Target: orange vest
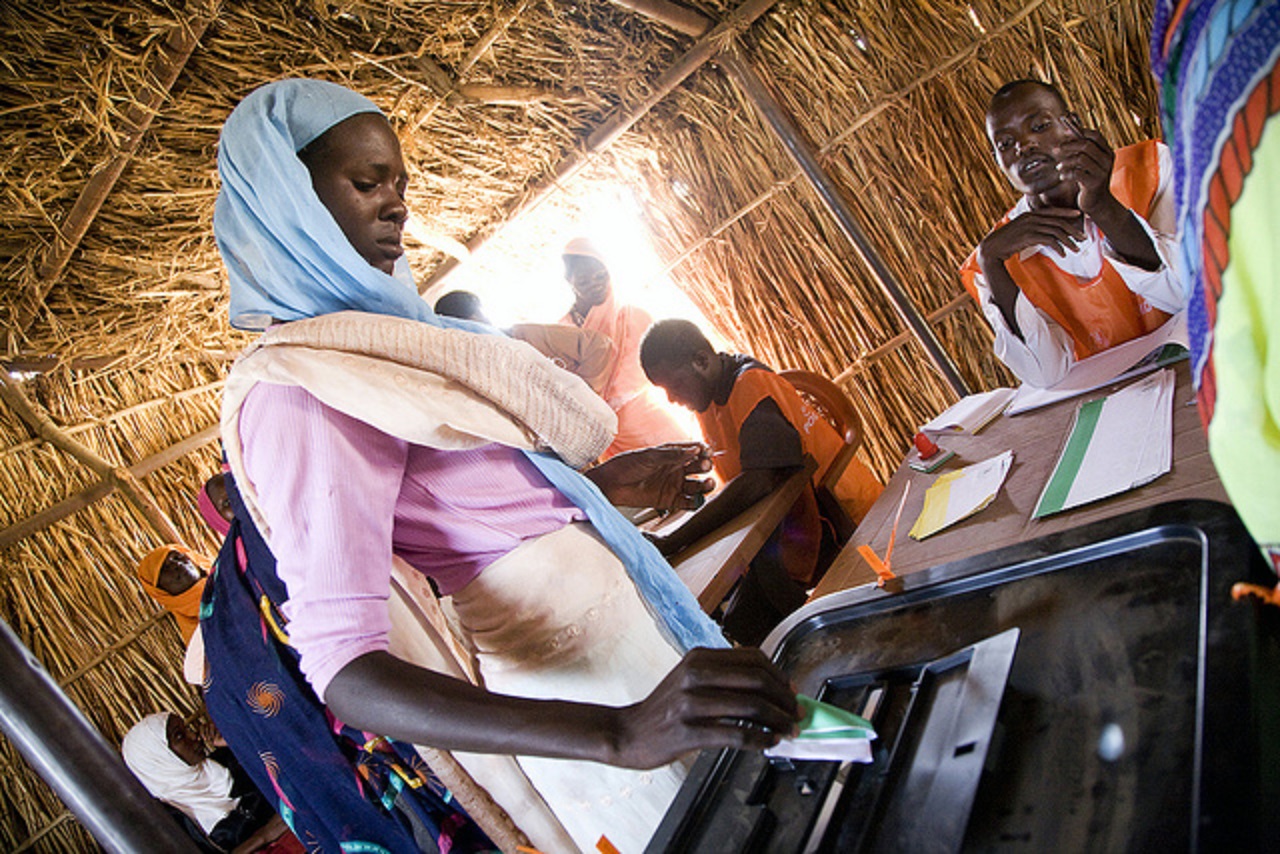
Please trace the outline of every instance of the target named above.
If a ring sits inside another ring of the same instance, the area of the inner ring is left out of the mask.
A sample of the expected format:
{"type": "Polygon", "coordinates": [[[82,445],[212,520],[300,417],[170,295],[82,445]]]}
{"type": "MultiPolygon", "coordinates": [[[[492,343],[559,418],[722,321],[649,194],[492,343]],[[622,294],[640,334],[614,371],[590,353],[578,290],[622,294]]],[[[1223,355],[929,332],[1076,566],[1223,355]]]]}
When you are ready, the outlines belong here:
{"type": "MultiPolygon", "coordinates": [[[[723,407],[714,403],[697,417],[711,451],[726,451],[713,458],[716,475],[725,483],[741,473],[739,436],[742,424],[763,399],[771,398],[800,436],[804,453],[814,457],[818,464],[812,482],[816,486],[843,445],[843,440],[823,417],[808,405],[785,379],[765,368],[749,368],[738,375],[729,398],[723,407]]],[[[801,583],[809,582],[816,566],[821,538],[821,519],[814,493],[811,487],[803,493],[780,525],[779,534],[783,562],[792,578],[801,583]]],[[[858,459],[849,464],[833,492],[854,522],[860,521],[884,488],[858,459]]]]}
{"type": "MultiPolygon", "coordinates": [[[[1016,256],[1006,260],[1006,267],[1013,280],[1029,301],[1065,330],[1073,340],[1075,359],[1081,359],[1155,330],[1169,318],[1168,314],[1151,306],[1141,297],[1131,291],[1118,273],[1105,258],[1099,275],[1091,279],[1080,279],[1058,267],[1050,255],[1040,252],[1024,260],[1016,256]]],[[[1111,192],[1120,203],[1146,220],[1159,185],[1159,158],[1157,141],[1150,140],[1116,150],[1110,185],[1111,192]]],[[[960,275],[964,286],[974,298],[978,298],[975,277],[980,271],[974,250],[962,265],[960,275]]],[[[1009,222],[1007,215],[996,226],[1009,222]]]]}

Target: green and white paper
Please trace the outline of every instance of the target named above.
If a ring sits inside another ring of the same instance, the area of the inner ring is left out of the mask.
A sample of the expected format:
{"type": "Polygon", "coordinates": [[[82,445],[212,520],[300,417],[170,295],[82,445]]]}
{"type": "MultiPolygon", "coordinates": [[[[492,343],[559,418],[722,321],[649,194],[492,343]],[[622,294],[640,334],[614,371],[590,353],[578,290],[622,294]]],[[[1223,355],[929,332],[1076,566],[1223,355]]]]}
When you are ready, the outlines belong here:
{"type": "Polygon", "coordinates": [[[1036,506],[1033,518],[1040,518],[1116,494],[1148,483],[1170,470],[1172,455],[1172,413],[1175,379],[1172,370],[1164,369],[1111,395],[1079,405],[1065,446],[1036,506]]]}
{"type": "Polygon", "coordinates": [[[764,752],[766,756],[808,760],[850,761],[868,763],[872,761],[871,741],[877,737],[872,724],[864,718],[840,708],[814,699],[803,694],[797,694],[797,701],[806,714],[800,724],[798,736],[784,739],[764,752]]]}

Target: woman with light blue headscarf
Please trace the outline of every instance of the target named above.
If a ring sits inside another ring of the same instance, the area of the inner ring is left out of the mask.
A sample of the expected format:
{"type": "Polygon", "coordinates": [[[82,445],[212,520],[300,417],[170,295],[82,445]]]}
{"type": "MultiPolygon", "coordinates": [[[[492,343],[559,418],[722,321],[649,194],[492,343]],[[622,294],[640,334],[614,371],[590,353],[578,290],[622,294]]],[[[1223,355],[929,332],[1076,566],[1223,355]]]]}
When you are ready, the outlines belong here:
{"type": "Polygon", "coordinates": [[[236,683],[231,660],[253,657],[218,639],[236,597],[217,592],[238,583],[258,637],[279,643],[331,716],[366,733],[449,750],[513,755],[578,848],[592,849],[601,835],[624,850],[640,850],[660,819],[684,776],[680,758],[703,747],[766,747],[793,729],[798,709],[786,680],[757,650],[730,650],[661,556],[608,502],[692,505],[704,488],[684,473],[704,471],[705,457],[685,447],[621,457],[579,474],[607,446],[617,425],[610,409],[582,383],[526,346],[472,324],[436,317],[418,296],[403,258],[406,171],[392,126],[370,100],[335,84],[290,79],[255,90],[228,118],[221,137],[215,233],[230,279],[232,324],[267,331],[238,361],[226,383],[223,435],[237,516],[202,610],[212,694],[223,693],[222,714],[255,716],[253,745],[283,805],[295,793],[264,725],[292,704],[283,675],[236,683]],[[445,674],[417,665],[434,660],[388,611],[426,577],[452,601],[462,642],[480,669],[474,683],[464,680],[468,659],[445,674]]]}

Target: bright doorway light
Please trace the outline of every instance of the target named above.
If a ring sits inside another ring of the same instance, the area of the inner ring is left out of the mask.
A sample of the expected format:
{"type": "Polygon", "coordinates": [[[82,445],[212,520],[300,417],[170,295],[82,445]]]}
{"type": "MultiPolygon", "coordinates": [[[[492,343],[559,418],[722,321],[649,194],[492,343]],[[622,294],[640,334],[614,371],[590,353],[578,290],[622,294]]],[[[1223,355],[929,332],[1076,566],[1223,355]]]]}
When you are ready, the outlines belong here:
{"type": "MultiPolygon", "coordinates": [[[[509,224],[423,296],[430,305],[452,289],[475,292],[491,322],[501,328],[517,323],[556,323],[566,316],[574,297],[565,279],[561,250],[574,237],[588,237],[605,256],[618,303],[635,305],[647,311],[656,320],[678,316],[696,323],[718,349],[725,349],[724,340],[687,296],[668,277],[650,241],[639,204],[628,186],[610,182],[593,182],[572,194],[562,193],[509,224]]],[[[681,407],[670,404],[669,410],[691,437],[701,435],[694,414],[681,407]]],[[[652,389],[651,393],[662,399],[662,390],[652,389]]]]}
{"type": "Polygon", "coordinates": [[[448,291],[458,289],[471,291],[479,296],[490,319],[499,327],[521,322],[557,322],[568,312],[573,294],[564,278],[561,250],[572,237],[589,237],[605,255],[618,302],[642,307],[655,318],[683,317],[701,325],[710,335],[714,332],[699,311],[663,272],[663,265],[654,251],[636,199],[627,187],[610,183],[593,183],[587,191],[577,193],[570,203],[546,203],[507,226],[425,295],[430,304],[448,291]]]}

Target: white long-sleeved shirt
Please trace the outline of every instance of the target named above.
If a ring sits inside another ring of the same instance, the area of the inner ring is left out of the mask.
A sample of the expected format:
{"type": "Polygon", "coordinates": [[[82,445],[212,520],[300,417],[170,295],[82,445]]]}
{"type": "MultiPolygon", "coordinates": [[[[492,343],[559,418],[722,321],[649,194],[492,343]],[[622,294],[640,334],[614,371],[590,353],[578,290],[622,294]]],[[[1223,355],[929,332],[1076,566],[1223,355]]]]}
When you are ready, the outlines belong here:
{"type": "MultiPolygon", "coordinates": [[[[1170,314],[1180,312],[1186,305],[1185,289],[1173,263],[1177,256],[1176,215],[1172,183],[1173,164],[1168,147],[1159,143],[1159,182],[1147,219],[1135,214],[1136,219],[1150,238],[1161,260],[1159,268],[1151,272],[1128,263],[1119,256],[1092,220],[1085,217],[1085,238],[1060,258],[1054,249],[1042,246],[1026,249],[1018,256],[1024,260],[1042,252],[1063,271],[1084,279],[1098,277],[1105,260],[1118,273],[1129,289],[1154,307],[1170,314]]],[[[994,353],[1025,383],[1039,387],[1050,386],[1062,379],[1074,361],[1074,343],[1068,333],[1020,292],[1015,301],[1015,317],[1024,337],[1014,335],[993,299],[990,288],[980,270],[974,278],[980,306],[995,335],[994,353]]],[[[1030,211],[1029,201],[1023,197],[1008,214],[1010,220],[1030,211]]]]}

